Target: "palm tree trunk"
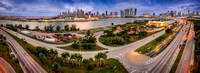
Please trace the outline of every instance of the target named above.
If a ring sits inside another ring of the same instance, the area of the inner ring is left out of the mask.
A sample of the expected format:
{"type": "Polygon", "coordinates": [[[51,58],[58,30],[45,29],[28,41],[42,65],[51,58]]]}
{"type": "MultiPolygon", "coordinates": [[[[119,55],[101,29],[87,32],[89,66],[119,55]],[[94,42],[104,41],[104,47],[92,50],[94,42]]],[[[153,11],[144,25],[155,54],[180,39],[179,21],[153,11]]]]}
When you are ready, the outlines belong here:
{"type": "Polygon", "coordinates": [[[100,67],[101,65],[101,59],[100,61],[100,67]]]}
{"type": "Polygon", "coordinates": [[[105,64],[105,58],[104,60],[104,66],[105,64]]]}

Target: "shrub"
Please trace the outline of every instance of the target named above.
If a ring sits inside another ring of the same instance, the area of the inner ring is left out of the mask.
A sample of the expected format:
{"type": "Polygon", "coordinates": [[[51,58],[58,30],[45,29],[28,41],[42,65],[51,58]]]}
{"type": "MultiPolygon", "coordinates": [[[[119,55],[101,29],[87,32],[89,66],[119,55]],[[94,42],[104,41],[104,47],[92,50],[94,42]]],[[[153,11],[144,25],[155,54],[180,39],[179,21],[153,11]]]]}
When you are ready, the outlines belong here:
{"type": "Polygon", "coordinates": [[[97,45],[94,43],[83,43],[81,46],[82,48],[87,49],[91,49],[95,47],[97,45]]]}

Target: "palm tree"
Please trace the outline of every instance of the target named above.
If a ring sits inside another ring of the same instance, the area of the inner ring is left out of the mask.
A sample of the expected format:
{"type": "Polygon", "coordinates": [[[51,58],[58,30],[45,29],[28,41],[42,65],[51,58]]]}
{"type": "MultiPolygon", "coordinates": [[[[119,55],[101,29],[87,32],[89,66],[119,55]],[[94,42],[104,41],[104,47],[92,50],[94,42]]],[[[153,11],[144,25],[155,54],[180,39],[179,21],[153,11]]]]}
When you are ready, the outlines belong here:
{"type": "Polygon", "coordinates": [[[103,53],[102,57],[104,60],[104,64],[105,66],[105,61],[107,58],[107,57],[106,53],[103,53]]]}
{"type": "Polygon", "coordinates": [[[69,25],[68,24],[64,26],[65,30],[65,31],[69,31],[69,25]]]}
{"type": "Polygon", "coordinates": [[[82,55],[83,54],[77,53],[77,57],[76,55],[77,59],[78,63],[79,61],[79,67],[80,65],[80,60],[81,62],[83,58],[82,55]]]}
{"type": "Polygon", "coordinates": [[[61,52],[61,56],[63,59],[63,64],[64,62],[67,57],[67,60],[70,55],[68,52],[63,52],[62,54],[61,52]]]}
{"type": "Polygon", "coordinates": [[[75,58],[75,54],[71,54],[70,59],[72,60],[72,64],[73,66],[73,62],[75,58]]]}
{"type": "Polygon", "coordinates": [[[98,62],[100,59],[100,57],[97,53],[95,56],[96,63],[97,61],[97,65],[98,67],[98,62]]]}

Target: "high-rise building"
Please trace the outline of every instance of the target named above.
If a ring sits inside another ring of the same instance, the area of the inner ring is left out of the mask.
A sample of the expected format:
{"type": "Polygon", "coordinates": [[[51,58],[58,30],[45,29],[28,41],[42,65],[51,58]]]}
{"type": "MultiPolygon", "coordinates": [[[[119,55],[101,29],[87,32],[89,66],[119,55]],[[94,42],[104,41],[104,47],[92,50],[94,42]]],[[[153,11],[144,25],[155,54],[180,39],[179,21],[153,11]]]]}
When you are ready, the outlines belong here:
{"type": "Polygon", "coordinates": [[[177,11],[175,11],[174,14],[175,17],[177,15],[177,11]]]}
{"type": "Polygon", "coordinates": [[[114,15],[117,16],[119,14],[116,12],[114,12],[114,15]]]}
{"type": "Polygon", "coordinates": [[[171,11],[170,16],[173,17],[174,17],[174,13],[175,12],[171,11]]]}
{"type": "Polygon", "coordinates": [[[122,9],[120,12],[120,16],[123,17],[124,17],[124,11],[122,9]]]}
{"type": "Polygon", "coordinates": [[[199,16],[199,12],[197,10],[196,15],[197,16],[199,16]]]}
{"type": "Polygon", "coordinates": [[[193,9],[192,16],[196,15],[195,14],[195,11],[193,9]]]}
{"type": "Polygon", "coordinates": [[[96,15],[99,16],[99,11],[97,11],[96,15]]]}
{"type": "Polygon", "coordinates": [[[133,11],[131,7],[130,10],[130,16],[133,16],[133,11]]]}
{"type": "Polygon", "coordinates": [[[181,12],[182,11],[178,12],[178,16],[180,17],[181,16],[181,12]]]}
{"type": "Polygon", "coordinates": [[[190,14],[190,10],[188,10],[188,17],[190,14]]]}
{"type": "Polygon", "coordinates": [[[155,13],[153,13],[153,16],[155,16],[155,13]]]}
{"type": "Polygon", "coordinates": [[[110,16],[112,16],[112,12],[110,12],[110,16]]]}
{"type": "Polygon", "coordinates": [[[137,14],[137,8],[135,8],[134,11],[134,16],[138,15],[137,14]]]}
{"type": "Polygon", "coordinates": [[[108,11],[105,11],[105,15],[107,16],[108,15],[108,11]]]}
{"type": "Polygon", "coordinates": [[[125,9],[124,12],[124,16],[129,16],[130,14],[130,10],[129,9],[125,9]]]}

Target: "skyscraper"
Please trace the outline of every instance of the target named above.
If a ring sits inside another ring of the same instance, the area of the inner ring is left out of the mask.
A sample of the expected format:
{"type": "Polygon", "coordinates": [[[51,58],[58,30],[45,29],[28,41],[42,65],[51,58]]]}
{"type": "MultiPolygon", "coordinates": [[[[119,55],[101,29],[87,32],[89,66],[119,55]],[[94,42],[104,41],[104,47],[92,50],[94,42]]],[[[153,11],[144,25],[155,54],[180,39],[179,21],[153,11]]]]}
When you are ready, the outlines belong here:
{"type": "Polygon", "coordinates": [[[97,11],[96,15],[99,16],[99,11],[97,11]]]}
{"type": "Polygon", "coordinates": [[[174,14],[175,17],[177,15],[177,11],[175,11],[174,14]]]}
{"type": "Polygon", "coordinates": [[[124,17],[124,11],[122,9],[120,12],[120,16],[123,17],[124,17]]]}
{"type": "Polygon", "coordinates": [[[109,12],[105,11],[106,16],[109,14],[107,13],[109,12]]]}
{"type": "Polygon", "coordinates": [[[131,7],[130,10],[130,16],[133,16],[133,11],[131,7]]]}
{"type": "Polygon", "coordinates": [[[134,16],[138,15],[137,14],[137,8],[135,8],[134,11],[134,16]]]}
{"type": "Polygon", "coordinates": [[[188,17],[190,14],[190,10],[188,10],[188,17]]]}
{"type": "Polygon", "coordinates": [[[155,13],[153,13],[153,16],[155,16],[155,13]]]}
{"type": "Polygon", "coordinates": [[[112,12],[110,12],[110,16],[112,16],[112,12]]]}
{"type": "Polygon", "coordinates": [[[199,12],[197,10],[196,15],[197,16],[199,16],[199,12]]]}
{"type": "Polygon", "coordinates": [[[171,11],[170,16],[173,17],[174,17],[174,13],[175,12],[171,11]]]}
{"type": "Polygon", "coordinates": [[[125,13],[124,16],[129,16],[130,14],[130,10],[129,9],[125,9],[124,12],[125,13]]]}

